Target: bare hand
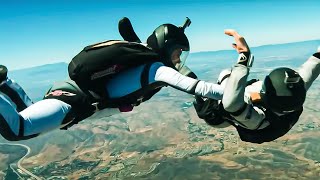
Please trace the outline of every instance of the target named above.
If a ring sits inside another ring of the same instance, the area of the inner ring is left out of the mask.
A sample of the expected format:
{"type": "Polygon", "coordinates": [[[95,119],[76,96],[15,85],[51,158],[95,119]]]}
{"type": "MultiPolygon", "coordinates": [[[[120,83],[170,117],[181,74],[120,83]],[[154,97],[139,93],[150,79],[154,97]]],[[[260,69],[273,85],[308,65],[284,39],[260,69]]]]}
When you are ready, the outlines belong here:
{"type": "Polygon", "coordinates": [[[249,46],[248,45],[245,40],[242,36],[238,34],[238,32],[232,29],[226,29],[224,32],[226,35],[233,36],[235,40],[235,43],[232,44],[232,47],[235,48],[238,53],[246,52],[250,52],[249,46]]]}

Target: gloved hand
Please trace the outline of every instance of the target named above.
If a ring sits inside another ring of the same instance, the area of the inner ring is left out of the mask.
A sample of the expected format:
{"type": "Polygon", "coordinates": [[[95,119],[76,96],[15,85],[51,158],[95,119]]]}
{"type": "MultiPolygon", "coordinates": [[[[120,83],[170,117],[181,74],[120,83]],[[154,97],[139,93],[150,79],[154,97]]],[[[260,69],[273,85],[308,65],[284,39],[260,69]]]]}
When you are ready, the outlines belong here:
{"type": "Polygon", "coordinates": [[[205,99],[205,101],[202,97],[198,96],[195,96],[195,100],[193,103],[194,107],[199,118],[203,119],[205,122],[211,126],[216,127],[222,128],[226,127],[230,125],[224,118],[224,115],[221,110],[219,106],[220,106],[217,100],[211,99],[205,99]]]}
{"type": "Polygon", "coordinates": [[[2,65],[0,65],[0,83],[6,79],[7,79],[7,75],[8,69],[7,70],[6,66],[2,65]]]}
{"type": "Polygon", "coordinates": [[[195,97],[193,98],[195,98],[193,103],[194,107],[197,112],[200,112],[203,107],[205,102],[203,98],[201,96],[195,95],[195,97]]]}
{"type": "Polygon", "coordinates": [[[251,55],[250,49],[244,38],[240,35],[239,36],[238,32],[232,29],[227,29],[226,31],[225,29],[225,34],[231,36],[233,36],[235,40],[235,43],[232,44],[232,47],[236,49],[236,50],[239,54],[239,57],[237,63],[240,64],[244,65],[248,67],[251,67],[253,62],[253,55],[251,55]]]}

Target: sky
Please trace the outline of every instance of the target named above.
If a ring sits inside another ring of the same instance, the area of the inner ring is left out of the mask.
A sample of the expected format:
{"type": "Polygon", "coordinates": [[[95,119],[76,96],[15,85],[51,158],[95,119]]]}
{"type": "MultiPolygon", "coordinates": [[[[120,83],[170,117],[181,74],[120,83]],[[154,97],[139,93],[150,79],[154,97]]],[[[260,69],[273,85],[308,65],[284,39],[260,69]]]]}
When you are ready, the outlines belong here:
{"type": "Polygon", "coordinates": [[[224,29],[235,29],[246,38],[249,45],[253,47],[270,44],[275,44],[320,39],[320,26],[319,22],[320,16],[320,0],[210,0],[206,1],[200,0],[185,0],[181,1],[171,0],[85,0],[55,0],[49,1],[41,0],[12,0],[8,1],[0,0],[0,63],[7,66],[11,70],[59,62],[68,62],[87,45],[111,39],[122,39],[117,29],[119,20],[125,16],[130,19],[136,32],[142,41],[145,41],[155,28],[164,23],[171,23],[177,25],[182,25],[186,17],[190,18],[192,22],[186,33],[190,41],[191,52],[212,51],[227,49],[231,49],[232,38],[224,35],[224,29]]]}

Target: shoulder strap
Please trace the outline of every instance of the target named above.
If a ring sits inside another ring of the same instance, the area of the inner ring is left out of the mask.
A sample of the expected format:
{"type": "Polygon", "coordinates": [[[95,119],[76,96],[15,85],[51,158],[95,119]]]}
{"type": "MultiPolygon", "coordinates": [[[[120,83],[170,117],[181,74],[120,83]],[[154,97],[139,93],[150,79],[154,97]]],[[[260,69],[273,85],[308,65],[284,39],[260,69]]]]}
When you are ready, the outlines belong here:
{"type": "Polygon", "coordinates": [[[21,98],[18,93],[5,83],[4,83],[0,85],[0,91],[5,94],[15,103],[17,107],[17,111],[19,112],[27,108],[27,106],[23,100],[21,98]]]}

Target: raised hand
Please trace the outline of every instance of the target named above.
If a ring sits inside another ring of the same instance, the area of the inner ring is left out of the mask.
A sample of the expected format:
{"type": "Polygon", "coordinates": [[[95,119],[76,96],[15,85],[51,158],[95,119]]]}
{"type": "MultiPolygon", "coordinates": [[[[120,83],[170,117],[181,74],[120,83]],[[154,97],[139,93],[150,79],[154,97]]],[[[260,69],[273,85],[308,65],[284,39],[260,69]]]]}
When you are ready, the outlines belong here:
{"type": "Polygon", "coordinates": [[[251,55],[250,49],[244,38],[236,31],[232,29],[227,29],[226,31],[225,29],[225,34],[231,36],[233,36],[235,40],[235,43],[232,44],[232,47],[236,49],[236,50],[239,54],[239,57],[237,63],[240,64],[245,65],[243,66],[251,67],[254,59],[253,55],[251,55]]]}
{"type": "Polygon", "coordinates": [[[224,31],[225,34],[231,36],[233,36],[235,40],[235,43],[232,44],[232,47],[236,49],[236,50],[239,54],[245,52],[250,52],[249,46],[248,45],[243,37],[236,31],[232,29],[228,29],[224,31]]]}

